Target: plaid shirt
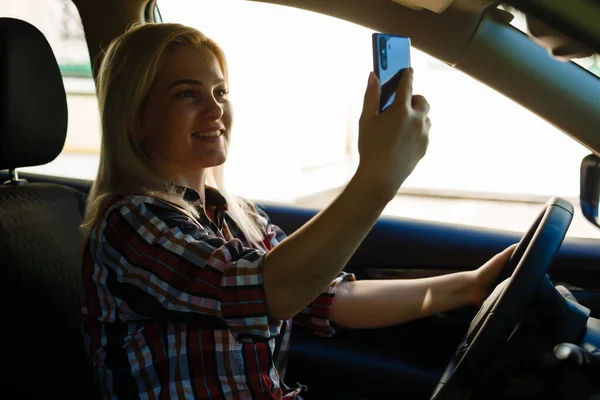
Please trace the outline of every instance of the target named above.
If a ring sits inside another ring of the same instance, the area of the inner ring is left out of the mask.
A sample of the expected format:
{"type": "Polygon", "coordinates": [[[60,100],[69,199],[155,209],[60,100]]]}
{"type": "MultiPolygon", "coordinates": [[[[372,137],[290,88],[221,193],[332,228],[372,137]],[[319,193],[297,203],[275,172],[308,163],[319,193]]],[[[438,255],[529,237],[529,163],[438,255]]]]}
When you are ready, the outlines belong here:
{"type": "MultiPolygon", "coordinates": [[[[225,200],[215,189],[206,188],[206,204],[214,209],[216,223],[205,217],[198,193],[184,188],[186,199],[196,205],[202,217],[199,221],[190,218],[168,203],[153,197],[129,196],[111,206],[102,222],[92,230],[84,250],[83,279],[86,296],[86,316],[84,326],[86,345],[103,398],[118,399],[299,399],[302,387],[291,389],[282,382],[289,348],[291,322],[268,318],[262,282],[262,262],[265,254],[285,238],[285,234],[260,211],[265,238],[260,245],[250,245],[228,215],[225,200]]],[[[315,333],[328,336],[335,333],[328,317],[337,285],[344,280],[355,280],[352,274],[340,273],[323,294],[294,318],[294,322],[312,328],[315,333]]]]}

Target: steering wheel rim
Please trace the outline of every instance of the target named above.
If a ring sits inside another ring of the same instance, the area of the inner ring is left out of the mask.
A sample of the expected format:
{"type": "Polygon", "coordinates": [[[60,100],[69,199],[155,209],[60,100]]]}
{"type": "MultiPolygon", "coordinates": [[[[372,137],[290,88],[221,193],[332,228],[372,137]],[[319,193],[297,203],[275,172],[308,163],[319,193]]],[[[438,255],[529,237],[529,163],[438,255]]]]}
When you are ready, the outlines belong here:
{"type": "Polygon", "coordinates": [[[490,364],[501,345],[507,341],[526,313],[544,276],[554,256],[560,247],[573,217],[574,210],[571,203],[559,197],[554,197],[548,201],[534,222],[522,238],[500,275],[499,280],[502,281],[483,304],[471,323],[468,331],[448,365],[430,400],[466,399],[485,377],[486,368],[481,368],[490,364]]]}

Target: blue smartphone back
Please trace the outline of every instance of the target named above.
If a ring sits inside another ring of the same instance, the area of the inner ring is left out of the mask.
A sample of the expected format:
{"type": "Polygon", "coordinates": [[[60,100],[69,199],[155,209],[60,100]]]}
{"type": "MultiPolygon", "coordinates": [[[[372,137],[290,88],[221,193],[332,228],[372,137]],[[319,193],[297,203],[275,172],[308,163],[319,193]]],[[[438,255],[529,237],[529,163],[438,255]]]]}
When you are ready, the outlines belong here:
{"type": "Polygon", "coordinates": [[[381,100],[379,110],[381,113],[392,104],[395,96],[395,92],[402,70],[410,67],[410,38],[400,36],[378,33],[373,33],[373,55],[374,71],[380,82],[381,88],[381,100]]]}

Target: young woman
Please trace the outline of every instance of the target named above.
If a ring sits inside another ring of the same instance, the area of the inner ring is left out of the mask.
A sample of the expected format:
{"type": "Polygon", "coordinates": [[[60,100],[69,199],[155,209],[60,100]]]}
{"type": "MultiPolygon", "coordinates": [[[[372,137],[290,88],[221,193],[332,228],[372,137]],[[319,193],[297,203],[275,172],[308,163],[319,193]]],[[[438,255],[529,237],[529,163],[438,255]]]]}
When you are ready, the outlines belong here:
{"type": "MultiPolygon", "coordinates": [[[[226,161],[233,120],[225,58],[219,46],[197,30],[177,24],[151,24],[134,27],[111,43],[104,57],[98,79],[98,93],[102,122],[102,145],[99,171],[87,205],[84,227],[89,235],[84,252],[83,268],[87,305],[85,328],[88,350],[104,398],[251,399],[298,399],[302,388],[289,388],[282,382],[292,319],[322,335],[333,335],[332,323],[347,328],[385,327],[462,306],[480,304],[514,247],[510,247],[477,270],[418,280],[357,281],[342,269],[385,207],[426,152],[430,125],[427,100],[412,94],[412,70],[406,71],[399,84],[395,102],[385,113],[378,115],[379,85],[372,73],[369,77],[360,124],[360,163],[354,176],[336,200],[289,238],[250,202],[230,195],[222,185],[222,165],[226,161]]],[[[265,124],[269,124],[269,104],[260,106],[265,124]]]]}

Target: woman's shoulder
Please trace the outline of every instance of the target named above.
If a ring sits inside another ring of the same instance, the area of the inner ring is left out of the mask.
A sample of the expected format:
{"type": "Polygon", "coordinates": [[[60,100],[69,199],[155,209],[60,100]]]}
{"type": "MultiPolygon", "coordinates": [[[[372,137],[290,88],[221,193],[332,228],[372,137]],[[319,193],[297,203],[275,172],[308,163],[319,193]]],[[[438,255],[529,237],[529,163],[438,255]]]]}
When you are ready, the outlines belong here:
{"type": "Polygon", "coordinates": [[[165,222],[172,221],[179,221],[189,223],[195,220],[180,206],[166,199],[157,196],[147,195],[130,194],[121,196],[115,198],[107,208],[100,223],[96,227],[103,231],[108,221],[114,217],[124,217],[131,221],[137,221],[140,225],[144,224],[144,220],[161,220],[165,222]]]}
{"type": "Polygon", "coordinates": [[[151,209],[162,209],[169,213],[174,211],[184,213],[180,206],[162,197],[150,195],[145,195],[131,194],[117,197],[112,204],[108,207],[106,215],[108,215],[117,209],[138,208],[148,209],[148,206],[151,206],[151,209]]]}

